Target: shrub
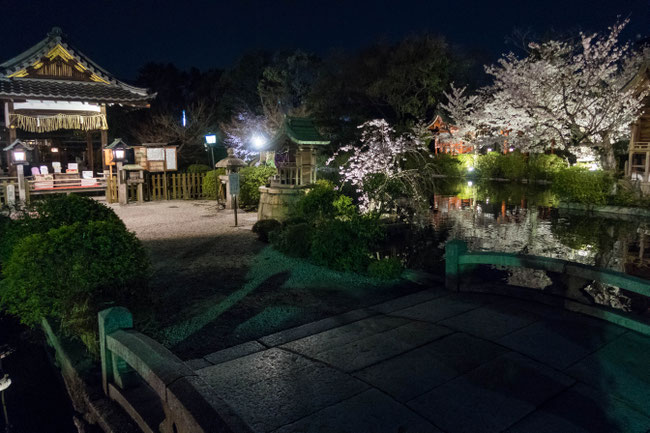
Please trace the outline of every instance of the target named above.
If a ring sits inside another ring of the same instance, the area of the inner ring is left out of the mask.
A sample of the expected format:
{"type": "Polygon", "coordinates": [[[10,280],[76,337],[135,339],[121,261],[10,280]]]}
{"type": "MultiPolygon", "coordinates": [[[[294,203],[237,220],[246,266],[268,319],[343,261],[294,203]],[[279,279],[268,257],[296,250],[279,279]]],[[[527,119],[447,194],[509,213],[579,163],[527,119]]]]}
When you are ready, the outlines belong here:
{"type": "Polygon", "coordinates": [[[373,260],[368,267],[368,273],[371,277],[384,280],[391,280],[399,277],[403,270],[403,263],[397,258],[390,257],[379,260],[373,260]]]}
{"type": "Polygon", "coordinates": [[[511,180],[522,179],[527,177],[527,166],[526,157],[518,151],[505,154],[500,154],[497,160],[498,166],[498,171],[501,177],[511,180]]]}
{"type": "Polygon", "coordinates": [[[282,224],[278,221],[274,219],[267,219],[265,220],[260,220],[255,223],[252,228],[252,231],[257,234],[259,239],[263,242],[269,242],[269,234],[274,231],[282,228],[282,224]]]}
{"type": "Polygon", "coordinates": [[[124,227],[124,224],[112,209],[89,197],[80,196],[74,195],[64,195],[52,196],[45,199],[34,204],[33,209],[39,217],[37,219],[43,231],[80,222],[84,223],[90,221],[108,221],[124,227]]]}
{"type": "Polygon", "coordinates": [[[311,251],[311,257],[317,264],[326,266],[339,271],[365,272],[370,262],[370,254],[384,236],[384,232],[379,223],[378,215],[356,215],[349,220],[332,219],[324,221],[313,233],[311,251]]]}
{"type": "Polygon", "coordinates": [[[25,237],[16,244],[11,255],[2,272],[4,278],[0,283],[0,306],[9,313],[18,317],[22,323],[31,326],[39,324],[42,317],[52,318],[60,322],[63,333],[81,338],[87,345],[91,353],[96,353],[96,313],[110,303],[131,306],[147,299],[146,282],[149,264],[146,253],[135,235],[113,221],[91,221],[87,223],[75,223],[25,237]]]}
{"type": "Polygon", "coordinates": [[[497,152],[490,152],[486,154],[479,157],[477,161],[476,168],[477,175],[481,177],[488,178],[496,178],[501,176],[500,170],[500,166],[499,162],[501,154],[497,152]]]}
{"type": "Polygon", "coordinates": [[[4,219],[0,227],[0,262],[6,262],[9,258],[15,244],[22,238],[35,233],[44,233],[51,229],[73,224],[77,222],[85,223],[91,221],[107,221],[125,228],[123,223],[112,209],[91,198],[74,195],[61,195],[49,197],[41,201],[35,202],[28,211],[24,213],[14,220],[4,219]]]}
{"type": "Polygon", "coordinates": [[[575,202],[586,204],[605,204],[613,185],[614,180],[609,173],[602,171],[590,171],[585,168],[573,166],[559,171],[554,177],[552,186],[552,190],[564,201],[575,202]]]}
{"type": "Polygon", "coordinates": [[[528,178],[534,180],[551,180],[556,173],[563,169],[567,168],[567,162],[560,157],[554,154],[534,154],[529,157],[528,164],[528,178]]]}
{"type": "Polygon", "coordinates": [[[337,209],[333,203],[339,198],[339,193],[335,191],[334,186],[331,182],[324,180],[318,180],[310,189],[307,193],[300,197],[297,201],[293,203],[290,209],[290,215],[295,218],[300,218],[309,221],[316,222],[323,219],[332,218],[336,215],[337,209]]]}
{"type": "Polygon", "coordinates": [[[220,169],[212,170],[207,172],[203,179],[202,188],[203,197],[207,199],[217,199],[217,197],[222,197],[223,193],[222,190],[223,186],[219,178],[220,175],[225,175],[225,168],[218,168],[220,169]]]}
{"type": "Polygon", "coordinates": [[[186,172],[191,173],[206,173],[210,171],[211,171],[211,167],[207,165],[203,164],[193,164],[189,166],[188,166],[186,170],[186,172]]]}
{"type": "Polygon", "coordinates": [[[269,181],[269,178],[278,173],[275,167],[268,165],[261,165],[256,167],[246,167],[240,170],[240,186],[239,205],[245,209],[254,209],[258,207],[260,196],[259,187],[266,185],[269,181]]]}
{"type": "Polygon", "coordinates": [[[466,167],[463,166],[463,162],[459,159],[455,158],[448,154],[443,153],[436,155],[432,161],[436,172],[441,175],[448,177],[458,177],[462,175],[462,171],[466,171],[466,167]]]}
{"type": "Polygon", "coordinates": [[[270,233],[270,238],[271,242],[276,249],[285,254],[291,256],[305,258],[309,257],[311,249],[314,229],[310,224],[306,223],[289,224],[281,230],[275,230],[270,233]]]}

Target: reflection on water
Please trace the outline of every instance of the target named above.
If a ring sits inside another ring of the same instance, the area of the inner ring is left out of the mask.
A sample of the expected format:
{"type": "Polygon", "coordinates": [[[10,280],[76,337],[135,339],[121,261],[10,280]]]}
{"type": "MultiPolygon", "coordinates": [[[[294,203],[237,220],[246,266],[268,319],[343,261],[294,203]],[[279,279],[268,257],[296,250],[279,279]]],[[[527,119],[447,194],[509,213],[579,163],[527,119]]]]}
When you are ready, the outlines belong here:
{"type": "Polygon", "coordinates": [[[588,214],[556,208],[557,201],[548,188],[530,187],[519,184],[489,184],[477,186],[465,186],[456,195],[439,195],[434,197],[429,221],[436,232],[447,233],[446,239],[461,239],[467,242],[470,250],[512,252],[557,258],[607,268],[650,279],[650,240],[647,236],[650,228],[650,219],[612,214],[588,214]]]}

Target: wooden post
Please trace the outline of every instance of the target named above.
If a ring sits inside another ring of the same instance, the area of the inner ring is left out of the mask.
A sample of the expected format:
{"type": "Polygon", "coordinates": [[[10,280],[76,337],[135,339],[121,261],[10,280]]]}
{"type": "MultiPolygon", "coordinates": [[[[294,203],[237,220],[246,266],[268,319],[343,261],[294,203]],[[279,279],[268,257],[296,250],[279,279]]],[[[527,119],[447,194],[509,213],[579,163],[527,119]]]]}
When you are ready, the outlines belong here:
{"type": "Polygon", "coordinates": [[[15,141],[17,137],[17,132],[15,127],[12,123],[11,118],[12,113],[13,115],[14,108],[13,101],[8,101],[6,104],[6,113],[7,115],[5,119],[7,123],[9,135],[9,145],[15,141]]]}
{"type": "Polygon", "coordinates": [[[124,174],[124,170],[122,168],[122,162],[116,162],[117,169],[117,173],[118,195],[118,202],[122,205],[126,205],[128,202],[128,191],[126,181],[126,179],[123,179],[124,174]]]}
{"type": "Polygon", "coordinates": [[[19,195],[19,200],[24,203],[25,203],[27,199],[26,192],[26,185],[24,175],[24,165],[16,165],[18,181],[19,195]]]}
{"type": "MultiPolygon", "coordinates": [[[[103,157],[104,153],[104,150],[107,145],[108,140],[107,131],[106,129],[101,129],[100,132],[101,149],[102,153],[102,168],[105,173],[107,169],[106,161],[104,161],[105,158],[103,157]]],[[[103,103],[100,107],[100,114],[106,116],[106,107],[103,103]]]]}
{"type": "Polygon", "coordinates": [[[133,319],[131,314],[125,307],[112,307],[98,313],[99,331],[100,354],[102,377],[102,385],[105,393],[108,395],[108,385],[114,382],[121,388],[125,388],[127,384],[127,379],[133,370],[128,365],[125,361],[114,356],[112,352],[107,347],[107,336],[120,329],[131,329],[133,326],[133,319]]]}
{"type": "Polygon", "coordinates": [[[645,156],[645,160],[644,175],[643,177],[644,181],[648,182],[649,181],[650,169],[650,151],[646,151],[645,156]]]}
{"type": "Polygon", "coordinates": [[[93,171],[93,177],[94,175],[94,153],[93,149],[92,132],[89,130],[86,134],[87,151],[88,155],[87,162],[88,162],[89,170],[93,171]]]}

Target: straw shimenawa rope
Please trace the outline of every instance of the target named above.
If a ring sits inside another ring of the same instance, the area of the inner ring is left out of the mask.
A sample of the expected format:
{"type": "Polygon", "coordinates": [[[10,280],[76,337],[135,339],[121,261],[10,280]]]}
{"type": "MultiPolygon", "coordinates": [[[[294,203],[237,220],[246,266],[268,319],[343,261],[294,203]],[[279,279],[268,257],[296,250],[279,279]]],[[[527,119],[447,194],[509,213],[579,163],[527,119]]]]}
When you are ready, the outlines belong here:
{"type": "Polygon", "coordinates": [[[15,127],[30,132],[37,132],[35,133],[49,132],[61,129],[77,129],[86,131],[97,130],[104,130],[108,128],[106,117],[104,114],[88,115],[77,115],[59,114],[52,116],[31,116],[13,113],[10,116],[10,124],[15,127]]]}

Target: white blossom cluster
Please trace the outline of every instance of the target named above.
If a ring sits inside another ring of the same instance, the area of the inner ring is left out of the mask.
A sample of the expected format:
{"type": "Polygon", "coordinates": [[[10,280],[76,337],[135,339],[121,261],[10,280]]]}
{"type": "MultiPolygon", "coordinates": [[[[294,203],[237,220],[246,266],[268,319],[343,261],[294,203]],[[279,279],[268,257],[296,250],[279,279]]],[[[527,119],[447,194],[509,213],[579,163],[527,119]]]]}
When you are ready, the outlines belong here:
{"type": "Polygon", "coordinates": [[[384,184],[377,187],[373,193],[374,198],[382,194],[382,189],[390,180],[396,180],[411,187],[411,191],[416,191],[414,180],[416,173],[412,170],[404,169],[402,164],[409,156],[420,161],[428,155],[428,150],[424,149],[421,141],[411,134],[398,135],[392,127],[383,119],[375,119],[364,123],[358,127],[362,130],[360,146],[349,145],[343,146],[327,161],[328,166],[339,154],[350,153],[348,160],[339,168],[339,172],[344,182],[353,185],[360,196],[360,209],[365,212],[375,208],[379,205],[373,202],[373,198],[364,186],[372,175],[383,175],[384,184]]]}
{"type": "Polygon", "coordinates": [[[637,119],[642,108],[642,102],[647,93],[627,84],[638,69],[640,54],[632,52],[628,43],[619,44],[619,36],[628,21],[624,21],[609,28],[608,34],[579,34],[579,42],[555,41],[529,44],[529,56],[520,59],[511,52],[500,59],[497,65],[486,67],[486,72],[493,77],[493,84],[481,90],[474,96],[466,96],[463,89],[452,88],[444,107],[461,130],[474,131],[475,142],[490,137],[508,136],[508,144],[526,152],[542,152],[550,148],[571,150],[576,146],[587,146],[600,149],[608,166],[613,163],[613,144],[629,135],[630,124],[637,119]]]}

